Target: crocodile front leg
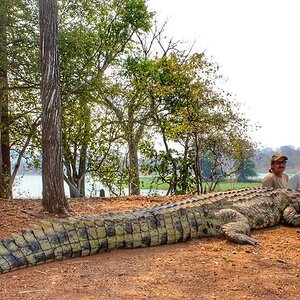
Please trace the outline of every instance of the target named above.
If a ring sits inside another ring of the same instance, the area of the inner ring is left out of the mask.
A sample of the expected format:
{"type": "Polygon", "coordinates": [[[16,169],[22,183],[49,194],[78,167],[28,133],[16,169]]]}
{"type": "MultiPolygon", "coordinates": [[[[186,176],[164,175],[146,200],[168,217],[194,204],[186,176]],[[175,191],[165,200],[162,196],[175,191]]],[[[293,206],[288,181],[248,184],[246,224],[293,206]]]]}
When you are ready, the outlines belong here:
{"type": "Polygon", "coordinates": [[[290,206],[289,206],[284,210],[283,215],[283,222],[288,225],[295,226],[300,226],[300,215],[294,207],[290,206]]]}
{"type": "Polygon", "coordinates": [[[240,213],[232,209],[221,209],[216,215],[224,225],[220,226],[222,231],[227,240],[236,243],[241,244],[258,245],[259,241],[250,237],[249,238],[250,230],[250,225],[246,217],[240,213]]]}

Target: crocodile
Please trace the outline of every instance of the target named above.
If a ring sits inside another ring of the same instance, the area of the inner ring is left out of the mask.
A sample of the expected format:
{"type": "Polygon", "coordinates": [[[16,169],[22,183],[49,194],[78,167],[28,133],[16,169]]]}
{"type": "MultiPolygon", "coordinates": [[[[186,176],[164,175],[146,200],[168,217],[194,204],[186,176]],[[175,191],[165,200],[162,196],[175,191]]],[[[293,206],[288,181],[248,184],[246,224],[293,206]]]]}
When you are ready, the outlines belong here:
{"type": "Polygon", "coordinates": [[[168,202],[151,207],[122,212],[112,212],[89,216],[71,217],[63,219],[44,220],[37,225],[33,225],[29,228],[0,241],[0,274],[21,268],[57,260],[85,256],[120,248],[135,248],[177,243],[197,238],[223,236],[230,242],[256,246],[260,241],[250,237],[250,230],[273,226],[280,223],[292,226],[300,226],[300,192],[287,189],[247,188],[231,191],[210,193],[172,202],[168,202]]]}

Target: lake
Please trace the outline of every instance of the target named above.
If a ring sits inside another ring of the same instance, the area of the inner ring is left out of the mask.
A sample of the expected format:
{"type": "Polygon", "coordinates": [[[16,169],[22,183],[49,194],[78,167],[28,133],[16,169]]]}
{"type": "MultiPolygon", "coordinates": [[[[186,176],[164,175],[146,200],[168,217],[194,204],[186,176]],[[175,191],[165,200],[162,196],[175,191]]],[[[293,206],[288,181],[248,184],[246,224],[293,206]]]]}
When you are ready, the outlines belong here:
{"type": "MultiPolygon", "coordinates": [[[[13,189],[13,198],[34,198],[34,199],[38,198],[42,198],[42,177],[39,175],[24,175],[22,176],[17,176],[15,182],[13,189]]],[[[108,190],[104,188],[102,184],[98,181],[93,181],[92,179],[88,179],[86,183],[86,197],[98,197],[100,194],[100,190],[103,189],[105,190],[105,195],[110,196],[108,190]]],[[[69,191],[68,184],[64,183],[66,197],[70,197],[69,191]]],[[[141,195],[148,195],[150,190],[143,189],[141,191],[141,195]]],[[[258,173],[256,178],[262,179],[267,173],[258,173]]],[[[156,191],[158,195],[165,195],[166,191],[162,190],[156,191]]],[[[128,189],[124,189],[124,193],[128,196],[128,189]]],[[[293,174],[287,174],[290,176],[293,174]]],[[[152,193],[153,195],[153,190],[152,193]]]]}
{"type": "MultiPolygon", "coordinates": [[[[17,198],[21,199],[26,198],[31,198],[35,199],[42,198],[42,177],[39,175],[25,175],[23,176],[17,176],[15,182],[13,189],[13,198],[17,198]]],[[[104,188],[102,184],[98,181],[93,181],[92,179],[88,179],[86,183],[86,197],[98,197],[100,194],[100,190],[103,189],[105,190],[105,195],[110,196],[108,190],[104,188]]],[[[70,197],[69,191],[68,184],[64,183],[66,197],[70,197]]],[[[148,195],[149,190],[144,189],[140,191],[142,195],[148,195]]],[[[161,195],[165,195],[166,191],[158,190],[157,194],[161,195]]],[[[124,189],[124,193],[128,195],[128,189],[124,189]]]]}

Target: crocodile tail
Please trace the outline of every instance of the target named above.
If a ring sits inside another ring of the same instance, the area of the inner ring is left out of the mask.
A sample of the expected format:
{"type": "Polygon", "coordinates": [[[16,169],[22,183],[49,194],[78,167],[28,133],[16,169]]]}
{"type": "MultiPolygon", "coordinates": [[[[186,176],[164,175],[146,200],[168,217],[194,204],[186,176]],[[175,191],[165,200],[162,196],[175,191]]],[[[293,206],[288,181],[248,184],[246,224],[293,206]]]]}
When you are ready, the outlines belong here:
{"type": "Polygon", "coordinates": [[[93,254],[119,248],[134,248],[152,246],[166,243],[165,231],[161,233],[159,239],[156,220],[152,215],[145,216],[144,214],[122,214],[114,213],[101,216],[63,219],[59,220],[42,221],[40,225],[34,225],[30,228],[13,235],[9,238],[0,241],[0,273],[3,273],[26,267],[40,264],[52,261],[56,261],[76,257],[87,256],[93,254]]]}
{"type": "Polygon", "coordinates": [[[11,238],[5,239],[0,242],[0,273],[11,271],[32,265],[36,265],[44,262],[48,260],[54,260],[55,258],[54,251],[49,242],[47,238],[39,240],[35,234],[37,232],[41,233],[46,236],[42,229],[43,228],[34,228],[26,230],[22,230],[20,234],[13,234],[11,238]]]}
{"type": "Polygon", "coordinates": [[[0,241],[0,273],[4,273],[28,266],[36,265],[47,262],[82,256],[86,256],[97,253],[119,248],[133,248],[153,246],[175,243],[198,237],[197,228],[192,210],[180,210],[175,209],[167,211],[155,209],[151,211],[144,210],[121,213],[109,213],[101,215],[57,220],[43,221],[38,225],[34,225],[29,229],[23,230],[19,233],[13,235],[9,238],[0,241]]]}
{"type": "Polygon", "coordinates": [[[96,221],[92,220],[69,219],[67,220],[54,220],[41,222],[41,225],[34,225],[29,229],[23,230],[18,234],[14,234],[9,238],[0,241],[0,273],[4,273],[25,267],[52,261],[75,257],[84,256],[108,250],[108,244],[106,236],[106,232],[104,226],[96,226],[96,221]]]}

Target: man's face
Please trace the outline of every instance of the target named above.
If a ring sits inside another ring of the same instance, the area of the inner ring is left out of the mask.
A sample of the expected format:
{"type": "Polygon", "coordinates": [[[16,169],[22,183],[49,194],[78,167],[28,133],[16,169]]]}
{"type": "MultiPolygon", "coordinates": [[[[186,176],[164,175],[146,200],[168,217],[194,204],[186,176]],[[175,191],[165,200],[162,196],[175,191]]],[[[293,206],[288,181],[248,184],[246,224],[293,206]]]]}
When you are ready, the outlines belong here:
{"type": "Polygon", "coordinates": [[[285,160],[279,160],[271,163],[271,167],[274,173],[277,174],[282,174],[285,170],[286,165],[287,161],[285,160]]]}

